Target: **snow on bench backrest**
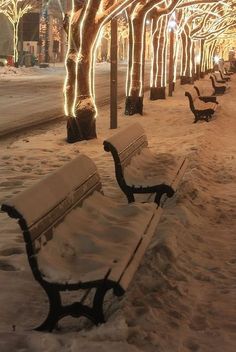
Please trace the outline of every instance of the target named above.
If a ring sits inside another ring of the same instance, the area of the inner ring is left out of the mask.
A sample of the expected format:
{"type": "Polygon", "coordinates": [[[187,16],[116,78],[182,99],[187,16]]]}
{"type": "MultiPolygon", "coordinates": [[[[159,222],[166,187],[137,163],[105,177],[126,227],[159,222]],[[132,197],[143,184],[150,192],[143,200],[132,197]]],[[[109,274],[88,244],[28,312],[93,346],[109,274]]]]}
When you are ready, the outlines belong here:
{"type": "Polygon", "coordinates": [[[213,88],[225,86],[225,84],[224,83],[220,83],[216,81],[216,79],[215,75],[211,75],[210,78],[211,79],[213,88]]]}
{"type": "Polygon", "coordinates": [[[193,100],[193,104],[196,99],[199,99],[199,97],[196,90],[195,89],[191,89],[186,92],[189,93],[191,96],[193,100]]]}
{"type": "Polygon", "coordinates": [[[26,242],[33,241],[45,233],[48,241],[52,235],[51,227],[62,220],[66,213],[79,204],[85,198],[95,190],[101,190],[101,185],[96,166],[93,161],[86,156],[81,154],[76,158],[24,191],[7,201],[2,206],[2,210],[7,212],[10,217],[20,219],[19,223],[24,233],[26,242]]]}
{"type": "Polygon", "coordinates": [[[148,144],[144,129],[142,127],[139,123],[135,123],[123,129],[108,139],[103,142],[105,151],[109,151],[112,152],[115,162],[120,164],[122,168],[128,164],[129,164],[131,159],[133,155],[139,153],[142,148],[147,147],[148,144]]]}

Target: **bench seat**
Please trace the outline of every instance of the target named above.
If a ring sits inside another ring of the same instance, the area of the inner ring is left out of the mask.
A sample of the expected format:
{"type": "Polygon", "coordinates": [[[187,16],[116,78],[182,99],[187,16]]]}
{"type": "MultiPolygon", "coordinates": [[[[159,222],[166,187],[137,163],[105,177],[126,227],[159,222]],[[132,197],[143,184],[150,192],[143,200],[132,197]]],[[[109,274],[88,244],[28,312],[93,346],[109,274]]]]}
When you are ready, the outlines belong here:
{"type": "Polygon", "coordinates": [[[117,274],[116,281],[118,281],[124,269],[128,264],[144,233],[148,223],[149,223],[157,206],[153,203],[137,203],[130,204],[118,203],[96,191],[83,202],[83,206],[72,210],[57,227],[53,228],[53,241],[49,241],[46,245],[41,248],[37,257],[39,268],[45,280],[51,283],[70,284],[81,282],[85,283],[98,280],[108,279],[112,270],[115,269],[117,274]]]}
{"type": "MultiPolygon", "coordinates": [[[[172,155],[167,153],[163,153],[157,154],[153,152],[150,148],[143,148],[139,154],[134,156],[131,160],[130,164],[124,169],[124,176],[126,180],[127,185],[131,187],[150,187],[156,184],[161,184],[172,185],[176,176],[176,171],[179,167],[185,161],[185,157],[176,157],[172,155]]],[[[176,186],[173,186],[173,190],[176,191],[176,186]]]]}
{"type": "Polygon", "coordinates": [[[208,109],[211,110],[215,111],[217,108],[217,104],[213,102],[205,102],[199,99],[195,99],[194,104],[195,110],[201,111],[204,110],[208,109]]]}

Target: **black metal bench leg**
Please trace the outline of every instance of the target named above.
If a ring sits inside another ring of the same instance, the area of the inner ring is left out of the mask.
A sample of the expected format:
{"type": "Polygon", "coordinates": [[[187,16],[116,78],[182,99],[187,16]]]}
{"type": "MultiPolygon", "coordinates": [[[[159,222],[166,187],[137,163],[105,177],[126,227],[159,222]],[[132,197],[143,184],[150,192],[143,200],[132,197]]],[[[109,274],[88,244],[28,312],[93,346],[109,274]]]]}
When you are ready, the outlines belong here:
{"type": "Polygon", "coordinates": [[[95,324],[97,325],[105,322],[103,310],[103,305],[104,299],[106,292],[111,288],[108,284],[104,284],[96,288],[92,307],[89,307],[79,302],[72,303],[71,305],[63,306],[61,304],[60,292],[58,290],[48,287],[43,286],[48,296],[49,302],[49,310],[48,315],[44,322],[34,330],[39,331],[46,331],[51,332],[56,327],[59,320],[66,316],[71,316],[76,318],[84,316],[91,320],[95,324]]]}
{"type": "Polygon", "coordinates": [[[48,296],[49,302],[49,312],[47,317],[43,323],[34,330],[39,331],[46,331],[51,332],[56,326],[61,317],[61,308],[62,310],[60,294],[58,290],[51,288],[47,288],[43,286],[43,287],[46,292],[48,296]]]}
{"type": "Polygon", "coordinates": [[[159,189],[156,193],[155,198],[154,200],[156,204],[158,204],[159,207],[160,205],[161,198],[165,193],[167,197],[170,198],[174,195],[175,192],[170,186],[166,185],[161,185],[160,184],[159,189]]]}
{"type": "Polygon", "coordinates": [[[194,121],[193,122],[193,123],[197,123],[197,122],[199,119],[200,118],[196,115],[194,115],[195,117],[194,121]]]}
{"type": "Polygon", "coordinates": [[[103,305],[105,296],[110,287],[104,284],[97,288],[94,298],[93,303],[93,310],[96,323],[96,324],[100,324],[105,322],[105,319],[103,309],[103,305]]]}
{"type": "Polygon", "coordinates": [[[126,191],[126,196],[129,204],[130,203],[136,202],[135,201],[134,194],[132,193],[127,193],[126,191]]]}

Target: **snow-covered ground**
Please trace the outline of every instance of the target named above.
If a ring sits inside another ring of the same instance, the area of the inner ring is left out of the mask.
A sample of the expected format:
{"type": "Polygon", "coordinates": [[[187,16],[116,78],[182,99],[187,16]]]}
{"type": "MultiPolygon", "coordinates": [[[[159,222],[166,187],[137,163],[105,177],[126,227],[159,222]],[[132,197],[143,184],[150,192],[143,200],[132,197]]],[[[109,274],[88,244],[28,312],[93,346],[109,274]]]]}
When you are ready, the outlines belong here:
{"type": "MultiPolygon", "coordinates": [[[[189,165],[178,192],[166,205],[152,242],[124,298],[117,299],[108,295],[106,303],[106,311],[107,323],[95,328],[85,319],[63,319],[60,324],[61,330],[51,334],[32,331],[33,327],[41,323],[48,310],[46,295],[34,280],[27,262],[23,240],[18,225],[4,214],[0,214],[0,280],[1,284],[0,301],[0,352],[73,352],[77,351],[90,352],[99,350],[103,352],[187,352],[191,351],[208,352],[234,352],[236,347],[236,239],[235,235],[236,223],[236,150],[235,139],[236,127],[235,112],[236,78],[233,77],[230,91],[219,99],[220,105],[213,120],[209,123],[201,122],[193,124],[193,117],[184,94],[185,87],[178,86],[173,97],[163,101],[145,101],[144,116],[123,117],[123,106],[119,111],[119,127],[126,126],[136,121],[140,122],[146,130],[152,151],[189,157],[189,165]]],[[[84,153],[93,159],[100,172],[105,193],[116,199],[125,200],[115,181],[113,164],[111,156],[103,151],[102,141],[117,131],[109,129],[109,112],[107,107],[99,108],[99,114],[97,122],[98,139],[69,145],[65,141],[66,130],[65,121],[53,126],[41,126],[33,131],[10,137],[1,141],[0,156],[0,202],[16,194],[80,153],[84,153]]],[[[197,84],[209,89],[209,79],[204,79],[197,84]]]]}

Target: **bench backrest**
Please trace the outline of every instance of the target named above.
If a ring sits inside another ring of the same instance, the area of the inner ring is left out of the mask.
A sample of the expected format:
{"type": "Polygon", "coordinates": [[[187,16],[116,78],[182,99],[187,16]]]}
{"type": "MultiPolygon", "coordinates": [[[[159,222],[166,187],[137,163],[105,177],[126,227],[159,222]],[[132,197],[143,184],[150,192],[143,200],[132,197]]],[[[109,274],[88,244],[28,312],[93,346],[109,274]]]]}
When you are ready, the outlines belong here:
{"type": "Polygon", "coordinates": [[[29,261],[35,275],[37,276],[37,263],[35,256],[43,245],[53,237],[53,227],[59,224],[67,214],[74,208],[82,204],[83,200],[96,190],[101,191],[101,184],[99,175],[96,166],[91,159],[86,156],[81,154],[73,160],[19,194],[2,204],[1,210],[8,213],[10,217],[15,218],[19,220],[19,224],[23,232],[29,261]]]}
{"type": "Polygon", "coordinates": [[[215,76],[211,75],[210,76],[210,80],[211,78],[213,88],[215,89],[216,87],[216,80],[215,76]]]}
{"type": "Polygon", "coordinates": [[[196,90],[198,98],[200,96],[201,96],[199,87],[195,86],[194,87],[195,91],[196,90]]]}
{"type": "Polygon", "coordinates": [[[130,163],[133,156],[139,154],[143,148],[147,147],[148,145],[147,137],[143,128],[139,123],[135,123],[123,129],[114,135],[110,138],[104,141],[103,146],[104,144],[104,151],[111,152],[114,159],[116,176],[118,182],[122,190],[126,183],[124,179],[124,174],[123,172],[125,167],[130,163]]]}
{"type": "Polygon", "coordinates": [[[222,80],[224,80],[225,79],[223,73],[221,69],[219,69],[219,72],[222,80]]]}
{"type": "Polygon", "coordinates": [[[196,99],[199,99],[199,97],[196,90],[195,89],[191,89],[191,90],[185,92],[185,96],[187,96],[189,100],[189,103],[191,111],[194,113],[195,111],[194,103],[196,99]]]}

